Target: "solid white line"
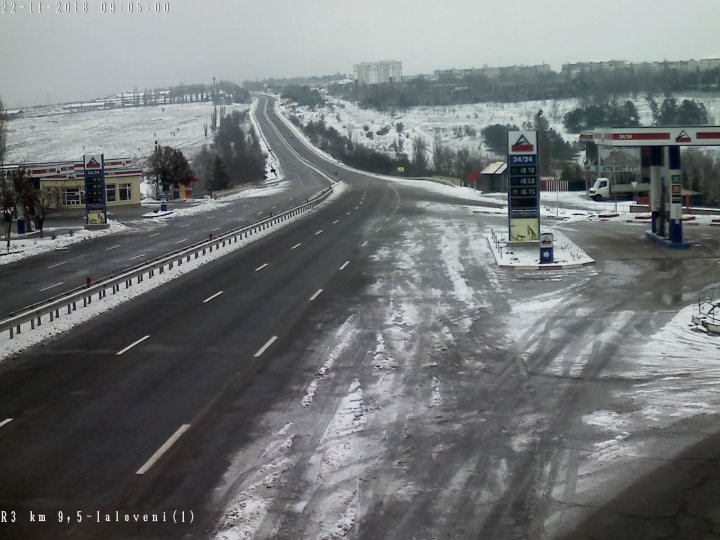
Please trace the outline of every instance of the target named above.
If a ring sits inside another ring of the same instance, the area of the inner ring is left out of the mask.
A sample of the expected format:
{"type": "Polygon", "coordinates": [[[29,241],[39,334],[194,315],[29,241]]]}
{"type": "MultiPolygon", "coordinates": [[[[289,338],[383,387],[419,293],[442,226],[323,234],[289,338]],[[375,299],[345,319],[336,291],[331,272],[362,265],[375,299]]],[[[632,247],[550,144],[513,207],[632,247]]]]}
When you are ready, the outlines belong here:
{"type": "Polygon", "coordinates": [[[106,251],[112,250],[122,246],[119,244],[108,248],[106,248],[106,251]]]}
{"type": "Polygon", "coordinates": [[[183,239],[176,242],[174,243],[177,244],[183,243],[189,240],[186,238],[183,239]]]}
{"type": "Polygon", "coordinates": [[[204,302],[202,303],[206,303],[212,300],[222,294],[223,294],[223,291],[220,291],[202,301],[204,302]]]}
{"type": "Polygon", "coordinates": [[[274,337],[270,338],[266,344],[254,354],[254,357],[257,358],[261,356],[277,339],[277,336],[272,336],[274,337]]]}
{"type": "Polygon", "coordinates": [[[268,263],[266,263],[255,269],[255,272],[259,271],[263,269],[268,266],[268,263]]]}
{"type": "Polygon", "coordinates": [[[134,260],[142,257],[146,254],[142,253],[144,254],[140,254],[136,256],[129,258],[132,260],[134,260]]]}
{"type": "Polygon", "coordinates": [[[65,282],[60,282],[55,284],[44,288],[39,290],[39,292],[43,292],[50,289],[54,288],[63,284],[65,282]]]}
{"type": "Polygon", "coordinates": [[[116,353],[118,356],[123,354],[134,347],[148,339],[151,335],[147,335],[139,339],[123,349],[116,353]]]}
{"type": "Polygon", "coordinates": [[[323,291],[323,289],[320,289],[310,297],[309,301],[314,301],[323,291]]]}
{"type": "Polygon", "coordinates": [[[1,428],[10,423],[10,422],[14,420],[12,418],[8,418],[1,422],[0,423],[0,428],[1,428]]]}
{"type": "Polygon", "coordinates": [[[348,259],[339,269],[340,271],[344,270],[349,264],[350,261],[348,259]]]}
{"type": "Polygon", "coordinates": [[[170,448],[190,427],[190,424],[184,424],[168,439],[136,473],[138,475],[142,475],[146,473],[170,448]]]}
{"type": "Polygon", "coordinates": [[[318,235],[322,233],[323,231],[323,229],[318,230],[315,234],[316,235],[318,235]]]}
{"type": "Polygon", "coordinates": [[[148,238],[154,237],[159,235],[161,233],[157,232],[159,233],[153,233],[155,234],[148,235],[148,238]]]}
{"type": "Polygon", "coordinates": [[[295,245],[290,249],[293,250],[301,246],[303,244],[299,243],[295,245]]]}
{"type": "Polygon", "coordinates": [[[336,224],[341,220],[336,220],[332,222],[334,223],[332,224],[336,224]]]}
{"type": "Polygon", "coordinates": [[[46,268],[51,269],[57,267],[64,264],[68,264],[66,263],[70,261],[62,261],[64,262],[57,263],[46,268]]]}
{"type": "Polygon", "coordinates": [[[361,245],[361,247],[365,247],[368,243],[368,241],[364,241],[361,245]]]}

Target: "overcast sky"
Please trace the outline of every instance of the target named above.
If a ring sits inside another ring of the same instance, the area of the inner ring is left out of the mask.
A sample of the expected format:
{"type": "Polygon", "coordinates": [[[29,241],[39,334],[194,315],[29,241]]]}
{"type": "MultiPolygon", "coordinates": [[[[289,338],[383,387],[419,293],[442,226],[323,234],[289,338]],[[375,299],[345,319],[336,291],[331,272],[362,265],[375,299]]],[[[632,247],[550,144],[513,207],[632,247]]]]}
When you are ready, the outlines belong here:
{"type": "Polygon", "coordinates": [[[42,14],[37,13],[38,0],[17,0],[17,14],[0,13],[0,94],[8,107],[102,97],[126,90],[212,81],[213,76],[235,82],[266,78],[351,73],[353,63],[389,59],[402,61],[404,75],[430,73],[437,69],[548,63],[557,71],[566,62],[610,60],[674,60],[720,56],[720,0],[390,0],[141,0],[142,13],[128,13],[128,6],[138,2],[90,0],[86,2],[43,0],[42,14]],[[71,7],[71,13],[56,14],[57,4],[71,7]],[[156,14],[155,5],[170,11],[156,14]],[[85,2],[89,13],[82,13],[85,2]]]}

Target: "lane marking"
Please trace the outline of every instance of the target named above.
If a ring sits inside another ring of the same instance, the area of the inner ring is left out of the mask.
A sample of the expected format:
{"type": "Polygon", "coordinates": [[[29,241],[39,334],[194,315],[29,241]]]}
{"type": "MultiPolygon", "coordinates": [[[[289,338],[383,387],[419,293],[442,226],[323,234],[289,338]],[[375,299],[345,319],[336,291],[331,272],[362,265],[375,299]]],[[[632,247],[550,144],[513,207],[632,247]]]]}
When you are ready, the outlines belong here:
{"type": "Polygon", "coordinates": [[[346,216],[352,215],[351,214],[351,212],[346,212],[346,216]]]}
{"type": "Polygon", "coordinates": [[[340,271],[344,270],[349,264],[350,261],[348,259],[339,269],[340,271]]]}
{"type": "Polygon", "coordinates": [[[68,261],[65,261],[54,264],[46,268],[51,269],[57,267],[64,264],[67,264],[68,261]]]}
{"type": "Polygon", "coordinates": [[[257,272],[263,269],[268,266],[268,263],[266,263],[255,269],[255,272],[257,272]]]}
{"type": "Polygon", "coordinates": [[[124,354],[124,353],[143,342],[148,339],[151,335],[147,335],[137,340],[128,346],[116,353],[117,356],[124,354]]]}
{"type": "Polygon", "coordinates": [[[291,246],[291,250],[293,250],[301,246],[302,244],[300,243],[298,243],[292,247],[291,246]]]}
{"type": "Polygon", "coordinates": [[[368,243],[368,241],[364,241],[361,245],[361,247],[365,247],[368,243]]]}
{"type": "Polygon", "coordinates": [[[178,228],[185,228],[190,226],[191,224],[189,223],[187,224],[179,225],[178,228]]]}
{"type": "Polygon", "coordinates": [[[153,233],[155,234],[148,235],[148,238],[154,237],[159,235],[161,233],[157,232],[159,233],[153,233]]]}
{"type": "Polygon", "coordinates": [[[221,227],[217,227],[212,229],[211,228],[211,232],[213,232],[221,229],[219,228],[221,227]]]}
{"type": "Polygon", "coordinates": [[[223,291],[220,291],[202,301],[204,302],[202,303],[206,303],[212,300],[222,294],[223,294],[223,291]]]}
{"type": "Polygon", "coordinates": [[[318,235],[322,233],[323,231],[323,229],[318,230],[315,234],[316,235],[318,235]]]}
{"type": "Polygon", "coordinates": [[[228,210],[227,213],[234,213],[235,211],[235,209],[230,209],[232,210],[228,210]]]}
{"type": "Polygon", "coordinates": [[[132,260],[134,260],[142,257],[146,254],[142,253],[144,254],[140,254],[136,256],[129,258],[132,260]]]}
{"type": "Polygon", "coordinates": [[[209,217],[208,216],[207,220],[210,221],[215,219],[215,217],[213,216],[209,217]]]}
{"type": "Polygon", "coordinates": [[[272,336],[268,341],[263,347],[257,351],[254,355],[255,358],[259,358],[277,339],[277,336],[272,336]]]}
{"type": "Polygon", "coordinates": [[[323,291],[323,289],[319,289],[310,297],[309,301],[314,301],[323,291]]]}
{"type": "Polygon", "coordinates": [[[382,229],[382,227],[380,227],[376,229],[376,233],[381,231],[382,229]]]}
{"type": "Polygon", "coordinates": [[[48,290],[59,286],[63,284],[65,282],[60,282],[55,284],[44,288],[39,290],[39,292],[43,292],[48,290]]]}
{"type": "Polygon", "coordinates": [[[174,243],[177,244],[183,243],[189,240],[186,238],[183,239],[176,242],[174,243]]]}
{"type": "Polygon", "coordinates": [[[262,210],[261,212],[258,212],[257,215],[259,216],[263,214],[262,210]]]}
{"type": "Polygon", "coordinates": [[[13,418],[8,418],[1,422],[0,423],[0,428],[1,428],[13,421],[13,418]]]}
{"type": "Polygon", "coordinates": [[[339,223],[340,220],[337,220],[333,221],[333,224],[335,224],[339,223]]]}
{"type": "Polygon", "coordinates": [[[170,437],[136,473],[138,475],[143,475],[160,459],[181,436],[190,428],[190,424],[184,424],[170,437]]]}
{"type": "Polygon", "coordinates": [[[112,250],[118,248],[122,246],[119,244],[108,248],[106,248],[106,251],[112,250]]]}

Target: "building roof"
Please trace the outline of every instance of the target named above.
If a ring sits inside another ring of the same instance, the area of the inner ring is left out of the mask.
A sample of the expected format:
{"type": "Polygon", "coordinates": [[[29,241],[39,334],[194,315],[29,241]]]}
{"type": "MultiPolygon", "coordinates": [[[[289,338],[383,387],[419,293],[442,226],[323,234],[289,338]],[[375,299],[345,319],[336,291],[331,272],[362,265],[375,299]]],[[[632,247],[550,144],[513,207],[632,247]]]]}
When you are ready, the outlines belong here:
{"type": "Polygon", "coordinates": [[[506,171],[507,167],[507,162],[493,162],[486,166],[481,172],[482,175],[497,175],[502,174],[506,171]]]}

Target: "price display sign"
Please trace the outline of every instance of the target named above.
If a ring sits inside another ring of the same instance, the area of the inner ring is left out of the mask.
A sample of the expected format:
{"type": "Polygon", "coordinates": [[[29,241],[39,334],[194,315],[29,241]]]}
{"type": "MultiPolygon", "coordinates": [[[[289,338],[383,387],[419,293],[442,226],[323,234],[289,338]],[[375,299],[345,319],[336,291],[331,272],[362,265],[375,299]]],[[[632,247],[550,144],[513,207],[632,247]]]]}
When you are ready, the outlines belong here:
{"type": "Polygon", "coordinates": [[[508,200],[509,236],[511,242],[539,241],[539,194],[540,190],[539,177],[537,131],[508,131],[508,200]]]}

